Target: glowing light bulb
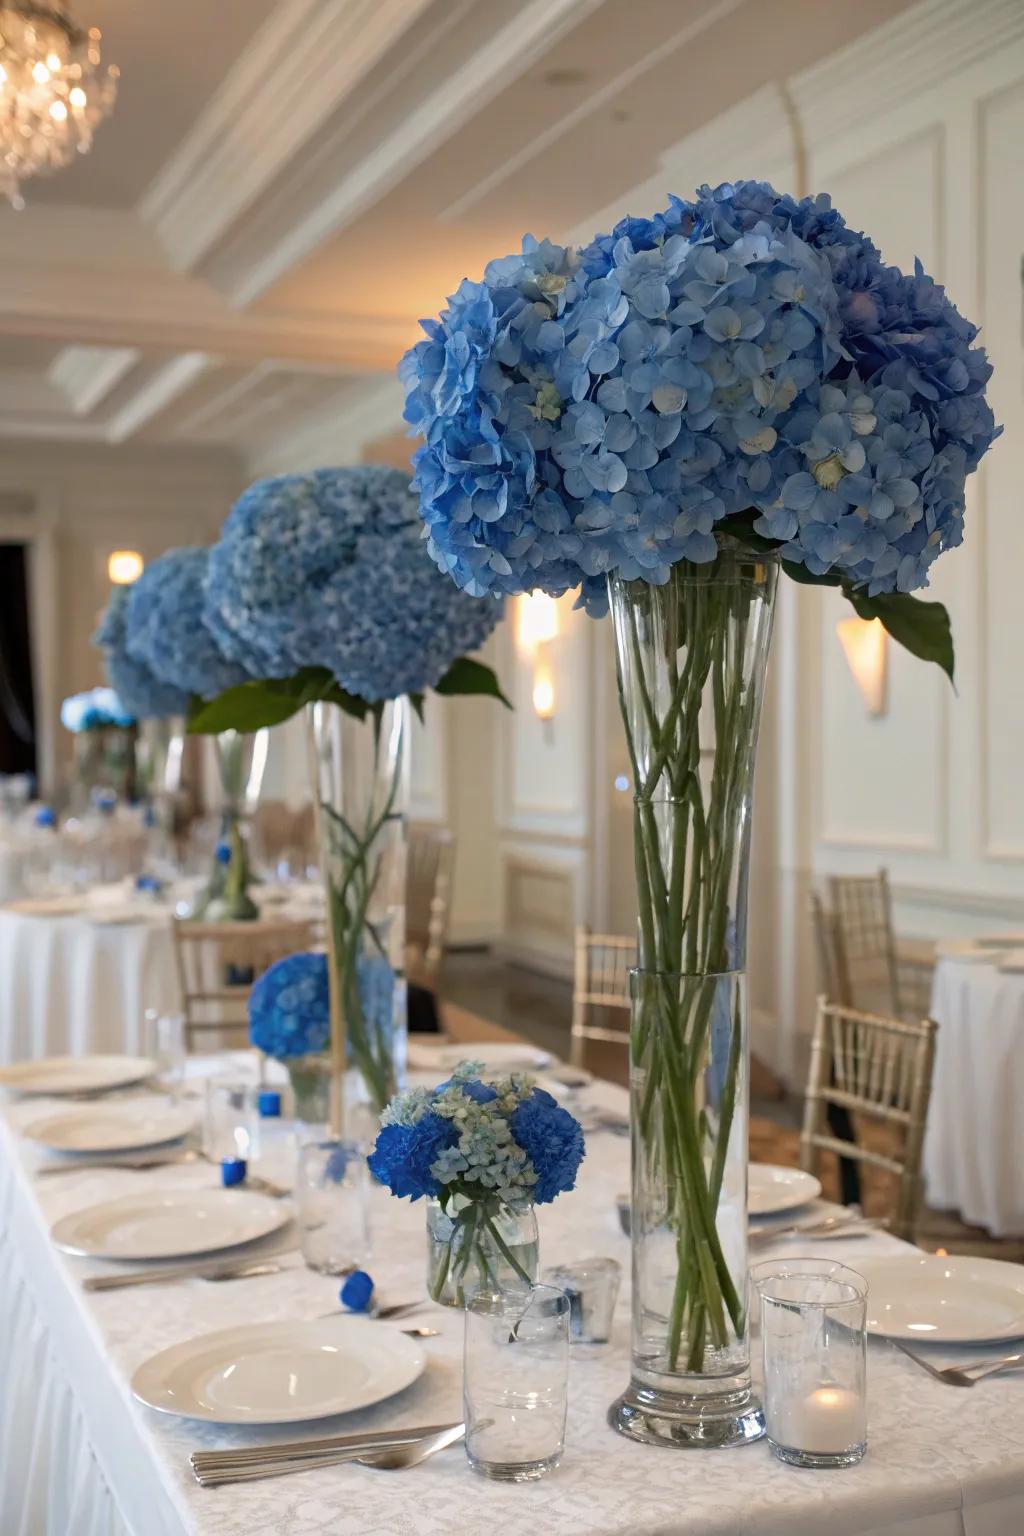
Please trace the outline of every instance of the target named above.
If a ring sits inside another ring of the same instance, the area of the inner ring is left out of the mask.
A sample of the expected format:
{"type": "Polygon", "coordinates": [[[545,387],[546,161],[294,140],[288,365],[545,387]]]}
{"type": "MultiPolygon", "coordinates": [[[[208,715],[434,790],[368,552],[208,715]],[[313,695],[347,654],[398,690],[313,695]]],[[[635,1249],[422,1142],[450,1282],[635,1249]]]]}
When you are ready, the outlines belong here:
{"type": "Polygon", "coordinates": [[[114,585],[131,585],[141,574],[145,564],[139,552],[130,550],[113,551],[108,559],[108,578],[114,585]]]}
{"type": "Polygon", "coordinates": [[[59,56],[52,52],[47,56],[46,63],[47,68],[52,72],[56,72],[60,70],[62,66],[62,61],[59,56]]]}
{"type": "Polygon", "coordinates": [[[68,113],[67,107],[63,101],[58,100],[51,103],[49,110],[49,114],[51,118],[58,122],[66,120],[68,113]]]}
{"type": "Polygon", "coordinates": [[[87,97],[85,91],[80,87],[74,87],[69,94],[69,100],[71,105],[76,108],[83,108],[87,102],[87,97]]]}
{"type": "Polygon", "coordinates": [[[46,84],[50,77],[50,72],[45,63],[39,61],[32,67],[32,75],[35,81],[40,84],[46,84]]]}
{"type": "Polygon", "coordinates": [[[535,671],[532,692],[533,708],[538,718],[544,722],[553,719],[555,709],[554,677],[550,666],[544,662],[539,662],[535,671]]]}

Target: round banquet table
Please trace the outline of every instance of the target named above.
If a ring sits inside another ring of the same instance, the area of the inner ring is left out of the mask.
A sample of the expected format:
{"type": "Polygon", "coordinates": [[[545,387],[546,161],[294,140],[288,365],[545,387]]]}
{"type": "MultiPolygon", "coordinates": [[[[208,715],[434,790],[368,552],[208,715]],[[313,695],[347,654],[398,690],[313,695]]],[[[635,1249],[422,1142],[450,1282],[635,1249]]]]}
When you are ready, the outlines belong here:
{"type": "MultiPolygon", "coordinates": [[[[54,1054],[122,1053],[141,1054],[145,1051],[143,1026],[146,1009],[172,1013],[182,1008],[168,901],[155,904],[151,898],[136,898],[128,906],[113,887],[92,892],[93,897],[70,912],[68,901],[40,899],[0,908],[0,1064],[54,1054]]],[[[302,887],[292,903],[274,905],[274,914],[309,917],[313,887],[302,887]]]]}
{"type": "Polygon", "coordinates": [[[1024,971],[1001,972],[997,961],[943,957],[936,962],[930,1014],[939,1025],[932,1094],[924,1143],[924,1172],[928,1205],[937,1209],[957,1211],[967,1223],[983,1227],[997,1237],[1024,1234],[1024,1118],[1019,1111],[1024,1098],[1024,971]]]}

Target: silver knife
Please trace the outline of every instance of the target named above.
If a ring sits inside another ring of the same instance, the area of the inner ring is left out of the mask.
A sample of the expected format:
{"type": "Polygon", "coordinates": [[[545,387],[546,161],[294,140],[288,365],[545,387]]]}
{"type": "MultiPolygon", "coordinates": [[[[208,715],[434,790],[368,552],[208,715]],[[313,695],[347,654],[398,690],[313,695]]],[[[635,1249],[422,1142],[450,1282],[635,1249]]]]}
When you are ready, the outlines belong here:
{"type": "Polygon", "coordinates": [[[289,1460],[294,1457],[315,1457],[322,1454],[364,1454],[368,1451],[414,1442],[456,1427],[455,1422],[448,1424],[421,1426],[315,1439],[218,1450],[199,1450],[191,1453],[190,1462],[195,1472],[208,1473],[214,1469],[280,1459],[289,1460]]]}
{"type": "Polygon", "coordinates": [[[187,1278],[201,1278],[213,1280],[223,1280],[278,1273],[282,1265],[271,1260],[258,1260],[252,1259],[247,1262],[236,1262],[229,1264],[169,1267],[109,1275],[89,1276],[82,1281],[83,1289],[89,1291],[103,1291],[151,1283],[159,1283],[187,1278]]]}

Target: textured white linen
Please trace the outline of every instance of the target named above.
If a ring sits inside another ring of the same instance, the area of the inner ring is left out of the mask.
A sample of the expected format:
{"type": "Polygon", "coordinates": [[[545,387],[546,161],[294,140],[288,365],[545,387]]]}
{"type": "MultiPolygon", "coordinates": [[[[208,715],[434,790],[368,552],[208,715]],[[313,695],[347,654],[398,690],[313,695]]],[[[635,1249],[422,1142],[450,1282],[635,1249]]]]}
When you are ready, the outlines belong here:
{"type": "Polygon", "coordinates": [[[996,966],[941,957],[936,964],[930,1013],[939,1025],[932,1095],[924,1147],[924,1169],[928,1203],[935,1208],[957,1210],[965,1220],[999,1236],[1024,1233],[1024,1011],[1024,974],[1001,974],[996,966]]]}
{"type": "MultiPolygon", "coordinates": [[[[859,1468],[820,1475],[782,1466],[763,1444],[719,1453],[675,1453],[626,1443],[606,1426],[604,1413],[628,1375],[628,1295],[620,1300],[614,1344],[606,1355],[573,1359],[568,1443],[562,1468],[536,1486],[492,1485],[470,1474],[461,1451],[450,1452],[406,1476],[347,1466],[218,1490],[199,1489],[186,1463],[190,1449],[442,1420],[460,1415],[461,1316],[424,1304],[424,1314],[444,1335],[425,1344],[429,1362],[422,1379],[400,1397],[367,1412],[277,1432],[223,1428],[160,1416],[132,1400],[127,1382],[142,1361],[171,1343],[243,1322],[318,1315],[332,1304],[336,1283],[306,1271],[293,1251],[280,1274],[216,1286],[195,1280],[88,1296],[80,1290],[80,1276],[105,1266],[58,1255],[46,1238],[47,1225],[64,1213],[142,1186],[208,1186],[216,1173],[200,1164],[143,1173],[87,1171],[31,1183],[38,1152],[12,1133],[45,1106],[8,1105],[0,1122],[0,1329],[5,1339],[19,1329],[19,1369],[0,1372],[0,1423],[32,1422],[18,1455],[0,1459],[3,1536],[93,1536],[279,1536],[493,1536],[627,1536],[951,1536],[1003,1536],[1024,1529],[1024,1376],[999,1378],[967,1393],[936,1383],[883,1343],[870,1344],[869,1454],[859,1468]],[[35,1317],[34,1356],[20,1338],[27,1307],[35,1317]],[[28,1413],[44,1389],[58,1417],[28,1413]],[[60,1525],[73,1499],[88,1515],[60,1525]],[[25,1470],[48,1457],[53,1476],[25,1470]],[[45,1440],[61,1434],[61,1460],[45,1440]],[[35,1501],[29,1518],[19,1508],[26,1496],[35,1501]]],[[[543,1263],[600,1252],[628,1261],[628,1245],[618,1229],[613,1200],[627,1185],[628,1144],[605,1133],[592,1138],[577,1192],[540,1211],[543,1263]]],[[[411,1299],[423,1293],[423,1209],[376,1192],[374,1272],[384,1301],[411,1299]]],[[[895,1239],[877,1234],[821,1250],[855,1265],[859,1255],[902,1251],[895,1239]]],[[[604,1084],[588,1092],[620,1109],[624,1094],[604,1084]]]]}

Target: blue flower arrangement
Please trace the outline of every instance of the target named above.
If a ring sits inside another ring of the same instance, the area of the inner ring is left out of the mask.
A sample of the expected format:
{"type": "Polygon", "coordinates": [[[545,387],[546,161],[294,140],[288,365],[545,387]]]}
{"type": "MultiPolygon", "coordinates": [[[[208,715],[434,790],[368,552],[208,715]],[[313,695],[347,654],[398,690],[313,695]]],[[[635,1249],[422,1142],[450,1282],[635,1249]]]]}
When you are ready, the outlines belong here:
{"type": "Polygon", "coordinates": [[[395,1096],[384,1111],[376,1144],[368,1160],[371,1172],[398,1197],[436,1199],[449,1219],[442,1260],[431,1280],[431,1293],[436,1301],[453,1278],[460,1296],[471,1262],[485,1276],[493,1257],[487,1254],[490,1242],[521,1280],[532,1279],[499,1232],[502,1211],[552,1202],[558,1194],[572,1190],[585,1149],[582,1130],[577,1120],[529,1077],[517,1074],[488,1085],[479,1080],[480,1062],[462,1062],[450,1079],[433,1090],[415,1088],[395,1096]]]}
{"type": "Polygon", "coordinates": [[[703,188],[649,219],[629,218],[579,252],[526,237],[521,253],[490,263],[480,283],[465,282],[401,364],[409,426],[426,440],[413,459],[430,554],[470,594],[579,590],[592,614],[605,611],[608,574],[662,584],[677,561],[710,562],[717,554],[716,533],[736,534],[754,547],[778,548],[789,575],[840,586],[865,618],[877,614],[910,649],[946,662],[922,632],[923,608],[905,595],[927,584],[930,564],[962,539],[966,480],[998,433],[984,391],[991,369],[970,325],[918,263],[912,276],[886,264],[867,236],[849,229],[826,196],[793,200],[761,182],[703,188]]]}
{"type": "Polygon", "coordinates": [[[236,503],[210,556],[204,619],[222,652],[259,680],[291,677],[307,668],[324,668],[346,693],[372,703],[436,687],[456,660],[481,646],[501,616],[501,603],[467,601],[439,576],[424,547],[417,503],[405,473],[371,465],[286,475],[254,484],[236,503]]]}
{"type": "Polygon", "coordinates": [[[129,728],[135,724],[135,717],[126,707],[116,691],[109,687],[96,687],[86,692],[68,697],[62,702],[60,716],[62,725],[74,734],[110,727],[129,728]]]}
{"type": "Polygon", "coordinates": [[[146,668],[158,680],[206,700],[247,679],[248,673],[221,652],[203,618],[209,550],[198,547],[174,548],[147,566],[133,585],[127,589],[125,648],[130,659],[146,668]]]}
{"type": "Polygon", "coordinates": [[[287,956],[273,964],[253,985],[248,1004],[251,1043],[266,1054],[282,1061],[318,1054],[326,1050],[330,1036],[330,1008],[327,960],[324,954],[302,952],[287,956]]]}
{"type": "Polygon", "coordinates": [[[93,637],[93,643],[103,650],[107,677],[126,708],[135,719],[164,718],[185,714],[190,704],[187,691],[173,683],[164,681],[157,677],[146,664],[133,657],[128,649],[127,612],[130,588],[114,587],[107,608],[93,637]]]}

